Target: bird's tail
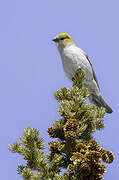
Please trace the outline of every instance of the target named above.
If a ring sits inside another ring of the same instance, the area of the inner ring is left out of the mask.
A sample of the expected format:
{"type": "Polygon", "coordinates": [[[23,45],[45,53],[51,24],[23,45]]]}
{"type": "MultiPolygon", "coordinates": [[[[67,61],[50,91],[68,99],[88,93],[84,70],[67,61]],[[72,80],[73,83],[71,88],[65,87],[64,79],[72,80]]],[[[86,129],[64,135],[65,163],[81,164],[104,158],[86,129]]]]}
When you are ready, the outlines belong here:
{"type": "Polygon", "coordinates": [[[112,113],[113,112],[111,108],[112,107],[109,107],[100,94],[99,96],[95,94],[91,94],[89,97],[91,103],[94,104],[99,107],[104,107],[107,113],[112,113]]]}

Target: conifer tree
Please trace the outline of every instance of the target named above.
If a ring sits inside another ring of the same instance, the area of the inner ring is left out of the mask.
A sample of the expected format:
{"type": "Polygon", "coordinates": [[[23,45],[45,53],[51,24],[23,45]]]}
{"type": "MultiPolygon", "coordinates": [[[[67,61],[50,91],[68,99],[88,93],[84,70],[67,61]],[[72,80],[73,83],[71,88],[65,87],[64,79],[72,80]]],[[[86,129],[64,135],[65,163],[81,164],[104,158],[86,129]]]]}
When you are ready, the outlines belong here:
{"type": "Polygon", "coordinates": [[[93,138],[93,133],[97,130],[104,128],[104,123],[102,119],[105,114],[105,108],[100,108],[94,105],[86,103],[86,100],[89,95],[87,89],[82,87],[83,80],[85,77],[85,72],[81,69],[76,75],[74,79],[72,88],[70,90],[65,87],[55,92],[54,95],[59,103],[59,112],[61,119],[54,121],[52,126],[48,128],[48,134],[53,140],[49,144],[49,152],[46,156],[43,151],[44,147],[43,138],[39,137],[39,130],[29,127],[25,129],[22,139],[20,136],[20,141],[10,145],[9,149],[11,152],[20,154],[26,162],[26,165],[18,165],[18,174],[22,175],[23,179],[28,180],[102,180],[103,176],[106,171],[106,166],[101,162],[110,163],[114,160],[114,156],[112,151],[106,150],[93,138]]]}

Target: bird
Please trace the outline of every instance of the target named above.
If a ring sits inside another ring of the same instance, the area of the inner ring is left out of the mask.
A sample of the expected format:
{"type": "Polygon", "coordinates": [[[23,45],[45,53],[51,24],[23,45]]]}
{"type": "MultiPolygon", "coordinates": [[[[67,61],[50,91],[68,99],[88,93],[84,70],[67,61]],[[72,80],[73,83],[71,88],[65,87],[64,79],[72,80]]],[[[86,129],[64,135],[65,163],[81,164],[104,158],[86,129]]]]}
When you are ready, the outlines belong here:
{"type": "Polygon", "coordinates": [[[104,107],[106,112],[108,113],[112,113],[113,112],[111,108],[105,101],[101,95],[100,90],[99,84],[95,73],[93,69],[93,67],[90,61],[88,56],[82,49],[75,45],[74,41],[72,39],[69,34],[65,33],[60,33],[57,35],[52,39],[55,43],[61,57],[63,68],[66,75],[71,82],[79,69],[83,69],[85,72],[85,77],[83,83],[83,87],[88,88],[89,95],[89,99],[91,104],[94,104],[99,107],[104,107]]]}

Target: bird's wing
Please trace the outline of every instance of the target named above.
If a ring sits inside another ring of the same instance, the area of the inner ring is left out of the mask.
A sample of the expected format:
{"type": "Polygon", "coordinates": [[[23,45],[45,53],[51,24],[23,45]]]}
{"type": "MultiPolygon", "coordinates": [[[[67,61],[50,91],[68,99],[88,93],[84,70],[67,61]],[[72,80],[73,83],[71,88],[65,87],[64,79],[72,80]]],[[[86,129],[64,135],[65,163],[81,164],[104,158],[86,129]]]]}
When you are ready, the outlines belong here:
{"type": "Polygon", "coordinates": [[[85,54],[86,57],[91,66],[93,74],[94,79],[96,82],[99,89],[100,91],[100,89],[96,75],[93,69],[93,67],[89,59],[88,55],[85,54]]]}

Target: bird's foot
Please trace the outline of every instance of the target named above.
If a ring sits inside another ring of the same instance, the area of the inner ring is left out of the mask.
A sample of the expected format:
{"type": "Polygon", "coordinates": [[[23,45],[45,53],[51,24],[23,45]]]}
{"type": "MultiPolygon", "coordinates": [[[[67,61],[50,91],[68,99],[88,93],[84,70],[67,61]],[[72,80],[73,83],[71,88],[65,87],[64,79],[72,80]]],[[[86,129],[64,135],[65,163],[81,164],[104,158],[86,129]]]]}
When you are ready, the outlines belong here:
{"type": "Polygon", "coordinates": [[[72,77],[72,81],[75,81],[78,76],[80,70],[81,72],[82,68],[78,68],[75,74],[76,75],[72,77]]]}
{"type": "Polygon", "coordinates": [[[78,76],[79,72],[83,69],[82,68],[78,68],[76,71],[75,76],[78,76]]]}
{"type": "Polygon", "coordinates": [[[83,68],[78,68],[76,72],[74,77],[72,78],[73,84],[73,85],[77,85],[78,87],[82,87],[82,83],[85,78],[85,70],[84,72],[83,68]]]}

